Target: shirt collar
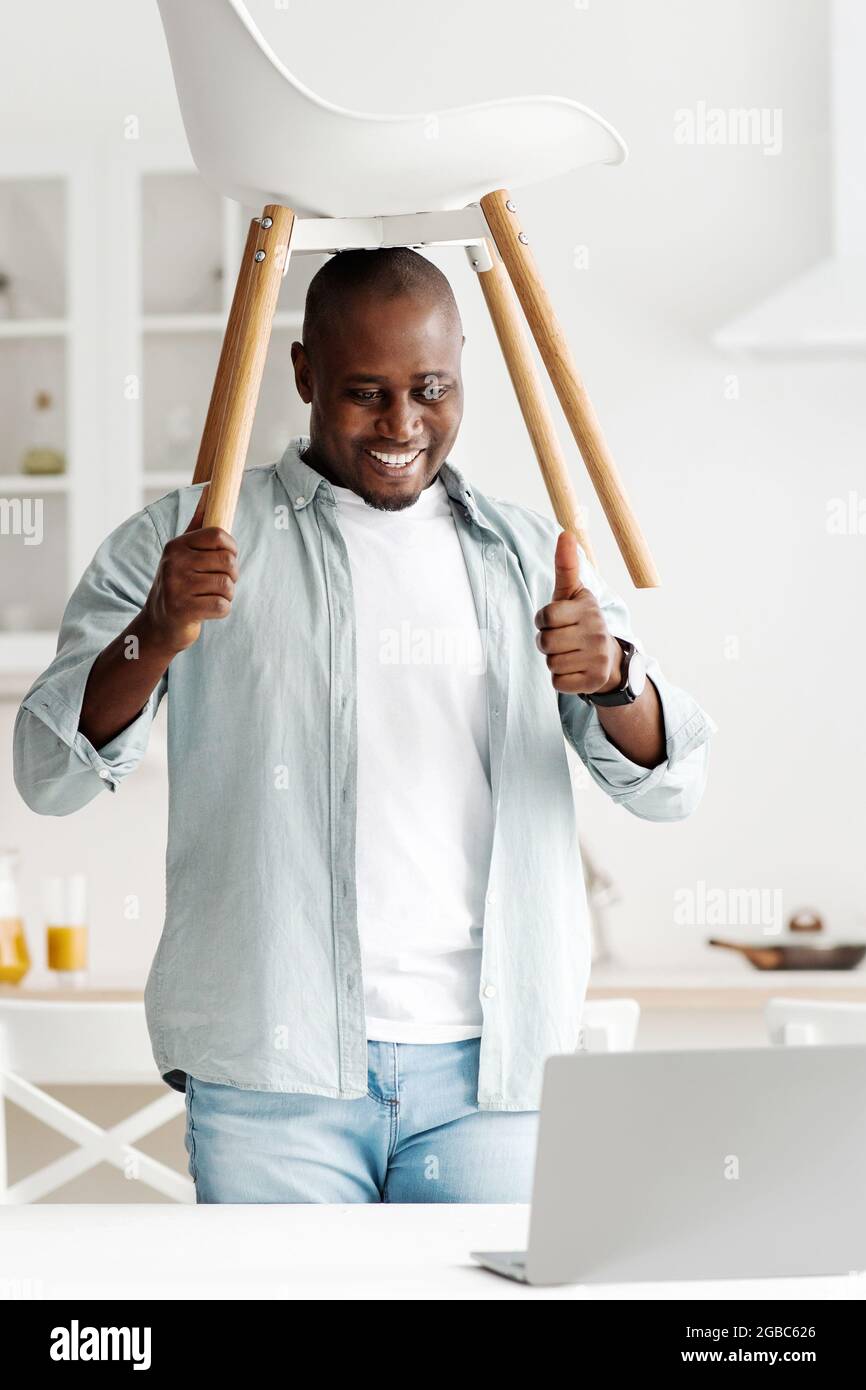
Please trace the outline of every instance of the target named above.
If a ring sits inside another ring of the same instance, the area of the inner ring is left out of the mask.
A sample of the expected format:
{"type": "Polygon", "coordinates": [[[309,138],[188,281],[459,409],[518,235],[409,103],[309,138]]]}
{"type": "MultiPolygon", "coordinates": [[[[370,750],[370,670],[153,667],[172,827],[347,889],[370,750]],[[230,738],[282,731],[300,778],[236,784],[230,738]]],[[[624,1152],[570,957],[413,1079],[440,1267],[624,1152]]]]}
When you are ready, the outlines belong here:
{"type": "MultiPolygon", "coordinates": [[[[275,468],[295,510],[301,510],[311,502],[320,488],[328,500],[335,501],[334,494],[330,484],[321,474],[302,459],[301,455],[310,445],[310,436],[298,435],[291,439],[275,468]]],[[[441,466],[439,475],[450,498],[463,508],[474,521],[481,523],[481,517],[473,494],[461,471],[452,463],[446,460],[441,466]]]]}

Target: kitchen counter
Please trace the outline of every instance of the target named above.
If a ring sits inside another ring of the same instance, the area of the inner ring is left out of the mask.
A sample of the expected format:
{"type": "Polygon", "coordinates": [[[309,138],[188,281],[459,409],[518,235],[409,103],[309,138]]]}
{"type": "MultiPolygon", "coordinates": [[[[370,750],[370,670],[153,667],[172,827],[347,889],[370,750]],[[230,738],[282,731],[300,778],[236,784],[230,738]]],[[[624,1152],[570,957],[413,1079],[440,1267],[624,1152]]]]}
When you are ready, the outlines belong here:
{"type": "Polygon", "coordinates": [[[532,1289],[483,1269],[468,1257],[471,1249],[519,1249],[525,1247],[529,1210],[524,1204],[324,1205],[128,1205],[54,1204],[0,1208],[0,1298],[87,1299],[459,1299],[590,1300],[603,1299],[862,1300],[866,1295],[866,1275],[799,1278],[557,1286],[532,1289]]]}
{"type": "MultiPolygon", "coordinates": [[[[639,1049],[680,1049],[696,1047],[758,1046],[770,1043],[763,1012],[768,1001],[776,997],[866,1003],[866,969],[862,966],[850,971],[758,971],[744,961],[721,961],[693,970],[631,968],[612,962],[599,963],[592,971],[586,998],[593,1001],[618,998],[635,999],[640,1007],[640,1019],[635,1046],[639,1049]]],[[[132,982],[95,983],[79,989],[59,986],[46,973],[33,971],[20,986],[0,985],[0,998],[66,1001],[137,1001],[143,1004],[143,987],[132,982]]]]}
{"type": "Polygon", "coordinates": [[[641,1010],[635,1047],[639,1050],[678,1050],[694,1048],[752,1047],[770,1045],[765,1013],[767,1002],[777,998],[866,1004],[866,970],[862,966],[846,971],[760,971],[743,959],[708,961],[706,967],[691,970],[630,968],[611,962],[600,963],[592,970],[587,998],[592,1001],[625,997],[636,1000],[641,1010]]]}
{"type": "Polygon", "coordinates": [[[587,997],[598,999],[628,996],[637,999],[642,1008],[667,1009],[700,1009],[753,1010],[773,997],[812,998],[866,1003],[866,969],[863,965],[848,971],[760,971],[743,960],[739,968],[724,967],[685,971],[636,969],[606,963],[593,967],[587,997]]]}
{"type": "MultiPolygon", "coordinates": [[[[753,1009],[775,996],[847,1000],[866,1003],[866,965],[847,971],[759,971],[744,961],[740,968],[725,967],[690,970],[631,968],[621,964],[600,964],[593,967],[588,990],[588,998],[634,997],[645,1008],[698,1008],[753,1009]]],[[[127,982],[114,983],[97,980],[81,989],[57,985],[49,974],[33,970],[18,987],[0,983],[0,998],[19,998],[62,1001],[87,1000],[133,1001],[143,999],[143,985],[127,982]]]]}

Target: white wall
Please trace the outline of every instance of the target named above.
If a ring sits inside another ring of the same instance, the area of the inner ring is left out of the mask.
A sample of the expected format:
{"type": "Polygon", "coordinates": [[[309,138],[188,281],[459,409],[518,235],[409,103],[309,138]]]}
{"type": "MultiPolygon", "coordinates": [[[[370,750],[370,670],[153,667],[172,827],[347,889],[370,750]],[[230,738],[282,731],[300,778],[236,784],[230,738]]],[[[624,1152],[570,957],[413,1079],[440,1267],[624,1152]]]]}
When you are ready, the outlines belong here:
{"type": "MultiPolygon", "coordinates": [[[[709,931],[672,925],[674,892],[703,880],[711,887],[782,889],[786,910],[812,902],[842,935],[863,927],[859,788],[865,743],[857,707],[865,669],[857,624],[865,539],[825,532],[826,501],[860,485],[864,409],[863,364],[727,361],[708,346],[711,330],[826,252],[828,241],[826,7],[822,0],[663,0],[591,0],[585,9],[562,0],[528,8],[509,0],[443,1],[434,8],[388,0],[279,5],[253,0],[250,7],[299,77],[329,98],[370,110],[421,110],[514,93],[559,92],[594,106],[621,130],[631,149],[624,167],[589,169],[516,195],[521,216],[663,577],[660,591],[634,592],[557,409],[573,473],[588,507],[601,569],[631,605],[638,632],[670,677],[693,692],[718,722],[708,791],[698,814],[680,825],[652,826],[616,808],[593,786],[577,791],[582,833],[624,890],[613,918],[614,944],[629,962],[699,964],[713,954],[700,944],[709,931]],[[674,111],[701,101],[720,106],[782,107],[785,143],[776,158],[755,147],[687,147],[673,141],[674,111]],[[589,269],[574,269],[578,246],[588,247],[589,269]],[[724,655],[731,636],[739,640],[739,659],[724,655]],[[737,373],[739,399],[727,395],[730,373],[737,373]]],[[[0,139],[79,126],[82,140],[121,140],[123,117],[137,113],[145,140],[180,128],[155,0],[43,2],[7,8],[0,59],[0,139]]],[[[9,748],[15,705],[0,705],[0,840],[23,849],[31,943],[41,952],[35,889],[39,873],[85,867],[94,879],[94,971],[104,978],[143,979],[161,928],[165,811],[164,773],[156,761],[72,818],[54,821],[29,814],[12,789],[9,748]],[[142,898],[141,921],[123,919],[128,894],[142,898]]],[[[434,257],[452,280],[464,320],[467,409],[455,459],[479,487],[546,511],[548,504],[473,276],[461,251],[434,257]]]]}

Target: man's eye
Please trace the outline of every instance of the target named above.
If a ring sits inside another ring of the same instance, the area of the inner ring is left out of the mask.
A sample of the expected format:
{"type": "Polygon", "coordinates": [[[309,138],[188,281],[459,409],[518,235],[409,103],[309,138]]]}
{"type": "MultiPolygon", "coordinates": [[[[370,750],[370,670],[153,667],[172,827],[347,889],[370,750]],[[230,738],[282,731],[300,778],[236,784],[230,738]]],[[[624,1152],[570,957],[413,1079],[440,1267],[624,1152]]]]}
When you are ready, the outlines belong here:
{"type": "MultiPolygon", "coordinates": [[[[414,394],[425,400],[436,401],[443,399],[450,388],[443,386],[438,387],[424,387],[414,394]]],[[[349,392],[352,397],[365,403],[376,398],[380,393],[372,388],[368,390],[356,390],[349,392]]]]}

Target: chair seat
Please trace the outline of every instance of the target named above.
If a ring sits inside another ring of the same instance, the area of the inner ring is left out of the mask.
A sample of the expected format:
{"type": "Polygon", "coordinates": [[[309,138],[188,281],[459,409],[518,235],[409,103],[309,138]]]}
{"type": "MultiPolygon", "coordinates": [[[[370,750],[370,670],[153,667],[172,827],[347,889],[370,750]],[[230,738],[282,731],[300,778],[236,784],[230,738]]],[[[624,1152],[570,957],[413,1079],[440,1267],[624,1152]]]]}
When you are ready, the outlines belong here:
{"type": "Polygon", "coordinates": [[[324,157],[310,141],[303,150],[292,149],[261,162],[254,152],[223,149],[220,161],[199,165],[204,179],[219,192],[253,207],[273,202],[290,206],[300,215],[334,217],[396,215],[463,208],[495,188],[516,189],[564,174],[582,165],[596,162],[619,163],[625,158],[626,148],[616,133],[595,114],[575,102],[557,97],[527,97],[491,102],[389,121],[379,118],[337,117],[331,124],[328,155],[324,157]]]}
{"type": "Polygon", "coordinates": [[[218,193],[252,206],[279,202],[301,215],[321,217],[365,217],[460,209],[496,188],[515,189],[561,175],[588,163],[620,163],[626,156],[625,144],[613,127],[594,112],[567,97],[519,96],[442,110],[405,115],[368,114],[333,105],[302,85],[268,46],[240,0],[159,0],[183,119],[192,156],[204,180],[218,193]]]}

